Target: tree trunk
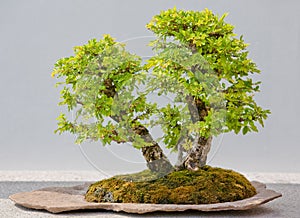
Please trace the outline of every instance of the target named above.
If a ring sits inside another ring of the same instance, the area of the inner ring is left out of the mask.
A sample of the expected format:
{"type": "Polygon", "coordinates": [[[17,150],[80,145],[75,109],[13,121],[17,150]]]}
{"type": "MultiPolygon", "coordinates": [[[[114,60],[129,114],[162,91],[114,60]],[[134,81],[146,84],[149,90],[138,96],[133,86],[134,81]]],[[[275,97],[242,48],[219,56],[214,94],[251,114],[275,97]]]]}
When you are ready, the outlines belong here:
{"type": "Polygon", "coordinates": [[[207,160],[207,156],[209,152],[211,147],[212,137],[210,137],[207,139],[203,137],[199,137],[198,140],[196,138],[193,144],[193,146],[184,160],[181,167],[189,170],[195,171],[202,167],[206,165],[207,160]]]}
{"type": "MultiPolygon", "coordinates": [[[[206,165],[207,157],[211,147],[212,137],[207,138],[196,135],[193,141],[193,143],[192,148],[188,151],[186,156],[176,168],[179,169],[186,169],[190,170],[195,171],[202,167],[206,165]]],[[[190,113],[192,122],[195,123],[199,121],[204,121],[205,117],[207,116],[208,112],[209,109],[204,105],[206,104],[199,99],[195,99],[193,96],[189,95],[185,97],[187,98],[186,99],[190,113]]]]}
{"type": "MultiPolygon", "coordinates": [[[[157,142],[153,140],[153,139],[147,128],[141,125],[137,126],[130,131],[132,131],[136,134],[140,135],[144,140],[144,141],[152,144],[151,146],[147,146],[142,148],[142,153],[147,163],[147,166],[151,171],[166,174],[174,170],[174,169],[172,165],[164,154],[163,151],[157,142]]],[[[117,94],[112,79],[105,79],[104,84],[106,88],[107,89],[103,91],[106,96],[111,97],[115,97],[117,94]]],[[[110,117],[117,122],[123,121],[122,120],[122,115],[126,115],[126,111],[120,111],[120,115],[115,115],[110,117]]]]}
{"type": "MultiPolygon", "coordinates": [[[[142,125],[138,125],[138,126],[130,130],[139,135],[145,142],[150,143],[152,144],[149,146],[142,147],[142,153],[147,163],[147,166],[151,171],[160,173],[164,174],[168,174],[168,173],[173,171],[174,169],[173,165],[172,165],[168,159],[164,154],[163,151],[157,142],[154,140],[146,127],[142,125]]],[[[111,118],[117,122],[120,122],[121,118],[120,117],[122,116],[111,116],[111,118]]]]}
{"type": "Polygon", "coordinates": [[[147,162],[147,166],[151,171],[160,173],[165,174],[167,174],[173,171],[173,169],[174,169],[172,165],[164,154],[162,150],[158,144],[156,143],[155,145],[151,146],[143,147],[142,150],[143,155],[147,162]]]}
{"type": "Polygon", "coordinates": [[[160,173],[165,174],[166,174],[174,170],[173,166],[172,165],[164,154],[163,151],[156,141],[154,141],[147,128],[141,125],[140,125],[134,129],[134,132],[139,135],[143,138],[145,142],[148,142],[152,144],[151,146],[147,146],[142,148],[142,153],[144,157],[147,162],[147,166],[151,171],[160,173]]]}

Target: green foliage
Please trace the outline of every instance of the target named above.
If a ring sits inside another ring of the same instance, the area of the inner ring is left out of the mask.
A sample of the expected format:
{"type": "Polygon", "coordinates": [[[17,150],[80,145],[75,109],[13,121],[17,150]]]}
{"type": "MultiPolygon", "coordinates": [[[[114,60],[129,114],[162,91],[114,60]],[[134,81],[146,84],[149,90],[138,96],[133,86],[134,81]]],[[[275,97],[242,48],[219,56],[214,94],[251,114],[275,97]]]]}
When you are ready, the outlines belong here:
{"type": "MultiPolygon", "coordinates": [[[[89,139],[94,140],[101,140],[105,144],[109,144],[111,141],[122,142],[130,140],[117,131],[118,126],[112,122],[120,119],[121,114],[117,114],[113,111],[114,99],[116,93],[120,92],[125,84],[130,82],[135,74],[135,79],[139,79],[139,75],[141,68],[141,58],[126,52],[123,44],[118,43],[107,34],[100,40],[92,39],[86,45],[74,47],[74,51],[75,55],[70,57],[58,60],[53,71],[52,76],[63,77],[63,82],[57,83],[64,86],[61,92],[61,100],[60,105],[66,105],[70,111],[74,112],[75,116],[72,121],[68,121],[65,114],[61,114],[58,119],[58,128],[56,132],[61,133],[67,131],[77,135],[77,144],[89,139]],[[108,116],[114,119],[109,121],[105,120],[108,116]]],[[[146,110],[147,103],[136,100],[130,105],[131,111],[142,111],[146,110]]],[[[131,95],[127,93],[127,100],[133,100],[131,95]]]]}
{"type": "Polygon", "coordinates": [[[259,86],[260,82],[254,82],[249,75],[260,72],[254,62],[248,58],[247,44],[244,41],[242,36],[237,38],[233,31],[234,27],[224,21],[227,14],[219,17],[207,9],[201,12],[195,11],[185,11],[174,8],[163,12],[153,17],[147,28],[157,35],[158,39],[151,44],[155,49],[159,51],[159,55],[152,58],[148,66],[155,72],[158,78],[162,75],[166,77],[175,78],[184,86],[188,94],[204,103],[204,107],[208,109],[202,121],[198,122],[201,135],[206,137],[219,134],[219,130],[228,132],[233,130],[236,134],[242,131],[243,135],[251,131],[257,131],[256,122],[259,122],[263,127],[263,121],[271,111],[264,110],[254,102],[254,93],[259,91],[259,86]],[[166,62],[165,53],[169,49],[174,56],[166,62]],[[219,106],[225,102],[225,107],[213,106],[215,99],[219,106]],[[212,124],[225,118],[222,128],[219,123],[212,124]],[[174,43],[180,50],[180,54],[174,50],[174,43]],[[188,48],[190,52],[182,52],[188,48]],[[214,84],[213,88],[206,85],[214,84]],[[202,69],[196,69],[199,64],[202,69]],[[196,78],[200,76],[209,78],[196,78]]]}
{"type": "Polygon", "coordinates": [[[60,59],[55,65],[52,75],[63,80],[57,84],[62,85],[60,105],[66,105],[68,110],[74,112],[74,118],[71,122],[64,113],[58,117],[58,133],[67,132],[77,135],[77,144],[87,140],[100,140],[105,144],[109,144],[113,141],[120,143],[125,142],[132,142],[134,147],[141,148],[150,144],[142,137],[144,133],[137,133],[140,127],[151,127],[160,125],[164,133],[162,140],[170,149],[176,150],[180,142],[187,150],[196,136],[206,137],[216,136],[223,132],[247,133],[253,131],[257,132],[257,122],[262,125],[270,111],[262,109],[254,100],[254,94],[259,91],[260,82],[253,81],[250,75],[260,73],[254,62],[248,58],[247,46],[242,37],[237,37],[233,31],[235,27],[223,21],[228,14],[219,17],[207,9],[203,11],[185,11],[174,8],[162,12],[154,17],[147,26],[158,38],[149,44],[157,54],[151,58],[143,65],[141,58],[126,51],[124,44],[118,43],[107,34],[100,40],[92,39],[86,45],[74,47],[74,56],[60,59]],[[158,95],[174,95],[175,104],[162,106],[149,102],[147,98],[148,93],[158,92],[158,95]],[[144,89],[138,89],[143,83],[144,89]]]}

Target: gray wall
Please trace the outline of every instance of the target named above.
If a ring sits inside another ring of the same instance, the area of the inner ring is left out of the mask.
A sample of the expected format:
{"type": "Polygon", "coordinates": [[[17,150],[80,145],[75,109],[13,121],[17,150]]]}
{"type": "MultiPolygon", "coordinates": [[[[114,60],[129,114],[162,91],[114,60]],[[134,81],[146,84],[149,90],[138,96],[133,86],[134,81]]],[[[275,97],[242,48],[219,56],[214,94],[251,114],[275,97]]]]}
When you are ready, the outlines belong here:
{"type": "Polygon", "coordinates": [[[229,134],[224,135],[219,149],[210,164],[234,169],[240,171],[285,172],[300,172],[300,164],[299,157],[300,149],[299,136],[300,132],[298,111],[300,96],[299,88],[300,74],[299,69],[300,49],[300,2],[296,0],[279,1],[267,0],[253,0],[249,1],[229,0],[184,1],[134,0],[119,1],[115,0],[28,0],[24,1],[10,0],[0,0],[0,102],[1,106],[0,119],[0,170],[88,170],[92,169],[81,153],[79,147],[73,143],[74,137],[68,134],[61,136],[52,133],[56,127],[56,118],[63,109],[57,106],[59,90],[54,88],[55,80],[49,76],[56,60],[62,57],[72,55],[72,46],[84,44],[91,38],[100,38],[104,33],[108,33],[120,40],[125,40],[132,37],[141,36],[150,34],[144,27],[152,16],[165,9],[172,8],[176,5],[178,9],[186,9],[201,10],[207,7],[220,15],[225,12],[230,12],[227,21],[235,25],[237,34],[243,34],[246,41],[250,43],[250,54],[263,73],[257,78],[263,82],[261,91],[256,98],[260,105],[271,109],[272,113],[265,126],[259,133],[255,133],[244,136],[229,134]]]}

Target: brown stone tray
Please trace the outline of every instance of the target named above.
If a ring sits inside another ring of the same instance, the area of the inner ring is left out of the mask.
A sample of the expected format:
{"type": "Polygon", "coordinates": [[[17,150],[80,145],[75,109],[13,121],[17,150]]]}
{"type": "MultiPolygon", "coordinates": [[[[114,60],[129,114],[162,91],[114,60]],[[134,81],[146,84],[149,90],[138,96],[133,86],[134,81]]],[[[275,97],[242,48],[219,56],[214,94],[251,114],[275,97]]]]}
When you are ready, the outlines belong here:
{"type": "Polygon", "coordinates": [[[189,210],[202,211],[214,211],[237,210],[245,210],[253,208],[282,196],[281,194],[272,190],[266,189],[266,185],[255,181],[251,184],[257,189],[257,194],[253,197],[238,201],[221,203],[211,204],[190,205],[168,204],[147,204],[125,203],[91,203],[84,200],[84,195],[89,185],[88,183],[82,185],[70,187],[51,187],[37,190],[30,192],[23,192],[11,195],[9,198],[17,204],[27,208],[36,209],[43,209],[53,213],[57,213],[78,210],[98,209],[109,210],[117,212],[121,211],[129,213],[136,213],[140,214],[159,211],[164,212],[177,212],[189,210]]]}

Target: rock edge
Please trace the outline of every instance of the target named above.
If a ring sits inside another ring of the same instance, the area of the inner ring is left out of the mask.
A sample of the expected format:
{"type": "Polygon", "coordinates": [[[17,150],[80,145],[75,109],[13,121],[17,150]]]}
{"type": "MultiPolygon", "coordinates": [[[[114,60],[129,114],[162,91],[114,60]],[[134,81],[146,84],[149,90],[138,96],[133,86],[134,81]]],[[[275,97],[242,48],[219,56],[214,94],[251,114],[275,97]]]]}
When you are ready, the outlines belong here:
{"type": "Polygon", "coordinates": [[[203,211],[209,212],[210,211],[239,210],[247,210],[268,202],[282,196],[282,194],[272,190],[267,189],[265,184],[255,181],[251,182],[257,191],[257,194],[252,197],[238,201],[212,204],[187,205],[179,204],[146,204],[124,203],[92,203],[88,202],[84,199],[84,195],[90,184],[86,183],[82,185],[70,187],[51,187],[28,192],[23,192],[14,194],[8,197],[18,205],[28,208],[42,210],[46,210],[52,213],[58,213],[77,210],[85,210],[96,209],[109,210],[117,212],[123,211],[122,212],[142,214],[147,213],[160,211],[161,212],[180,212],[188,210],[203,211]]]}

